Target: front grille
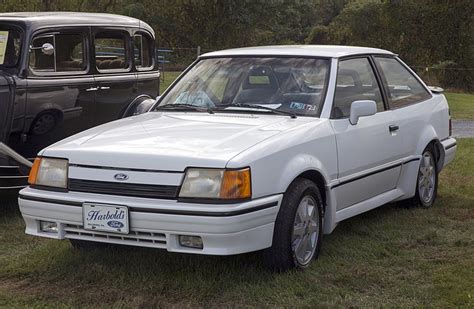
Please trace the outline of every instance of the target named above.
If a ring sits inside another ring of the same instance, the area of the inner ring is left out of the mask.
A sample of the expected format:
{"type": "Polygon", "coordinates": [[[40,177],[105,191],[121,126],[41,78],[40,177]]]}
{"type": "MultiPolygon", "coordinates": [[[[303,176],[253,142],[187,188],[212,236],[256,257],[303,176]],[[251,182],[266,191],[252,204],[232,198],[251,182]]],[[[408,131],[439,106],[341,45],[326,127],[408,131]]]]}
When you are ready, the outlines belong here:
{"type": "Polygon", "coordinates": [[[92,193],[114,195],[163,199],[176,199],[179,192],[179,186],[161,185],[140,184],[128,183],[109,182],[74,179],[69,179],[69,190],[72,191],[92,193]]]}
{"type": "Polygon", "coordinates": [[[64,229],[66,238],[71,239],[76,239],[92,241],[112,243],[126,245],[132,245],[145,247],[162,248],[166,248],[166,235],[162,233],[157,233],[138,231],[132,231],[128,234],[118,234],[86,230],[80,225],[75,225],[67,224],[64,229]]]}

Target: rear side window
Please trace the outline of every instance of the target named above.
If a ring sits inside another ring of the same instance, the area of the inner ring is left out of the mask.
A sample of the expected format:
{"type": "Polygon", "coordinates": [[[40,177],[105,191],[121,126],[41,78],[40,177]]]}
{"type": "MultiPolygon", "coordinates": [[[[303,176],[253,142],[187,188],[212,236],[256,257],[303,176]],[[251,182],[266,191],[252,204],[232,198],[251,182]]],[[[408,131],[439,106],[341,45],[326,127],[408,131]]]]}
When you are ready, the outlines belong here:
{"type": "Polygon", "coordinates": [[[100,72],[113,71],[128,71],[130,66],[130,62],[127,56],[128,55],[127,48],[127,34],[120,32],[100,32],[95,35],[95,55],[96,67],[100,72]]]}
{"type": "Polygon", "coordinates": [[[415,77],[412,73],[407,70],[399,61],[393,58],[375,57],[376,61],[381,70],[387,85],[387,89],[390,106],[393,108],[398,108],[413,104],[427,99],[431,97],[429,93],[415,77]]]}
{"type": "Polygon", "coordinates": [[[385,109],[381,93],[375,74],[368,58],[356,58],[356,59],[341,60],[338,67],[336,86],[332,116],[334,118],[344,118],[349,117],[351,104],[355,101],[360,100],[372,100],[376,102],[378,112],[386,110],[385,109]]]}
{"type": "Polygon", "coordinates": [[[54,34],[42,35],[34,38],[31,45],[31,49],[29,57],[29,64],[30,70],[39,73],[72,72],[83,72],[87,70],[86,52],[85,43],[85,37],[81,34],[69,33],[67,34],[54,34]]]}
{"type": "Polygon", "coordinates": [[[134,55],[135,67],[139,70],[153,69],[153,47],[151,38],[147,35],[143,34],[136,34],[134,37],[134,55]]]}

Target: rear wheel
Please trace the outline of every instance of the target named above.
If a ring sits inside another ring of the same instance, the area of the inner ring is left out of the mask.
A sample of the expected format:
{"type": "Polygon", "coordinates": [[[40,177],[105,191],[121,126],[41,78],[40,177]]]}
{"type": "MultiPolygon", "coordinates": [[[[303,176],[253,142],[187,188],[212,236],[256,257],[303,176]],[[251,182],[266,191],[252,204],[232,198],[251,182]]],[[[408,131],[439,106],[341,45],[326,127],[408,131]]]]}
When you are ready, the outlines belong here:
{"type": "Polygon", "coordinates": [[[420,205],[424,207],[431,207],[434,203],[437,195],[438,179],[438,173],[434,149],[430,144],[424,151],[420,163],[417,178],[416,191],[415,195],[412,199],[408,200],[411,205],[420,205]]]}
{"type": "Polygon", "coordinates": [[[315,258],[319,255],[322,239],[322,226],[323,206],[321,196],[319,189],[312,181],[305,179],[297,179],[289,188],[285,194],[283,200],[275,225],[272,247],[264,251],[265,260],[267,265],[272,269],[278,271],[285,271],[292,268],[306,268],[311,262],[315,258]]]}

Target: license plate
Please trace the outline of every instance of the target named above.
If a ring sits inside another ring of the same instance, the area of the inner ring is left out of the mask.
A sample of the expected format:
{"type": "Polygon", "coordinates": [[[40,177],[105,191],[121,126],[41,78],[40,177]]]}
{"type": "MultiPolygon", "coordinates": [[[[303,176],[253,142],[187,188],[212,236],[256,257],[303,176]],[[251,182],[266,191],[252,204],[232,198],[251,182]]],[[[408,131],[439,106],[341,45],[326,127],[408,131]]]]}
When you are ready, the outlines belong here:
{"type": "Polygon", "coordinates": [[[83,227],[88,230],[109,232],[127,234],[129,233],[129,217],[128,208],[125,206],[84,203],[83,206],[83,227]]]}

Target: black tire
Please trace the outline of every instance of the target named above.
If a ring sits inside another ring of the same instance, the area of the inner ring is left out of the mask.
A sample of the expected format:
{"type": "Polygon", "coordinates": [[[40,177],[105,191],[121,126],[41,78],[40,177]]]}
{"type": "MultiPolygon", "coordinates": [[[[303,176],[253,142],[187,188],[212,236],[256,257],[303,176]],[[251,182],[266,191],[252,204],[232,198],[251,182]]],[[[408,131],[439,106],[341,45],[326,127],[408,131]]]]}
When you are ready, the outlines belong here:
{"type": "Polygon", "coordinates": [[[33,122],[31,126],[30,133],[33,135],[43,135],[48,133],[52,131],[56,126],[58,122],[57,115],[53,112],[44,112],[39,115],[36,118],[33,122]]]}
{"type": "Polygon", "coordinates": [[[103,249],[111,247],[111,244],[98,242],[79,240],[73,239],[69,239],[70,242],[73,248],[77,250],[84,251],[89,251],[103,249]]]}
{"type": "Polygon", "coordinates": [[[418,171],[417,176],[415,192],[415,196],[407,200],[407,204],[410,206],[415,206],[430,207],[434,205],[437,196],[438,182],[438,168],[436,163],[437,161],[436,153],[434,147],[430,143],[423,152],[418,171]],[[420,183],[422,180],[422,173],[421,169],[425,156],[429,156],[434,164],[433,163],[434,188],[433,192],[430,198],[426,199],[422,198],[422,191],[420,188],[420,183]]]}
{"type": "Polygon", "coordinates": [[[263,251],[265,265],[273,271],[283,272],[293,268],[305,268],[309,266],[311,261],[317,258],[321,250],[323,225],[323,204],[320,191],[316,184],[309,180],[302,178],[297,178],[290,186],[284,195],[281,207],[275,223],[273,242],[271,247],[263,251]],[[293,227],[295,220],[296,212],[300,203],[306,196],[312,197],[315,202],[319,214],[318,231],[318,237],[316,241],[316,245],[313,253],[309,261],[305,264],[299,263],[292,247],[292,241],[293,227]]]}

